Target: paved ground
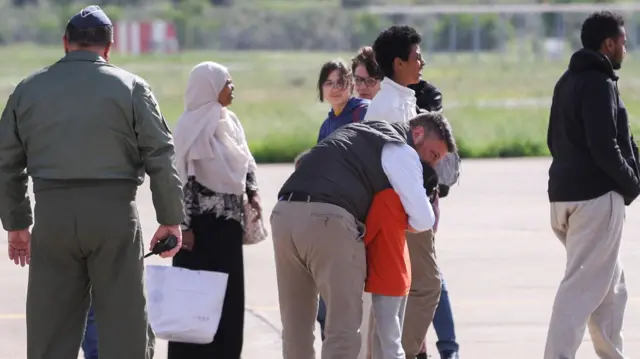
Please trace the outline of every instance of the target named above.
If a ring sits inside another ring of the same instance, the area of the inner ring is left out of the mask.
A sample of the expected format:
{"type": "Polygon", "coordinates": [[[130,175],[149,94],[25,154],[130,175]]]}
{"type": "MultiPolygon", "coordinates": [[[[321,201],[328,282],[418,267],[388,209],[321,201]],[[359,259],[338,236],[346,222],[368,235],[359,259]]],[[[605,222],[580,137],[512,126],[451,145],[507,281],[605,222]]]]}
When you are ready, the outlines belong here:
{"type": "MultiPolygon", "coordinates": [[[[564,267],[564,251],[550,231],[546,188],[548,159],[527,160],[501,160],[465,161],[460,185],[452,189],[450,197],[442,201],[442,219],[437,243],[439,259],[450,289],[459,339],[464,358],[491,359],[541,359],[553,296],[564,267]]],[[[279,335],[280,326],[272,249],[269,242],[246,248],[247,314],[244,358],[281,359],[279,335]]],[[[25,359],[25,339],[24,310],[27,269],[16,267],[7,260],[0,260],[0,359],[25,359]]],[[[640,352],[640,235],[640,208],[637,204],[628,210],[622,255],[626,267],[630,296],[626,324],[626,345],[629,354],[640,352]]],[[[289,165],[261,166],[259,175],[267,212],[273,207],[276,192],[291,170],[289,165]]],[[[153,233],[155,226],[149,191],[146,186],[140,193],[140,210],[147,237],[153,233]]],[[[578,356],[582,359],[594,359],[589,339],[585,339],[578,356]]],[[[157,359],[165,359],[166,343],[159,342],[157,359]]],[[[4,245],[6,237],[3,233],[0,245],[4,245]]],[[[156,258],[155,263],[169,263],[156,258]]]]}

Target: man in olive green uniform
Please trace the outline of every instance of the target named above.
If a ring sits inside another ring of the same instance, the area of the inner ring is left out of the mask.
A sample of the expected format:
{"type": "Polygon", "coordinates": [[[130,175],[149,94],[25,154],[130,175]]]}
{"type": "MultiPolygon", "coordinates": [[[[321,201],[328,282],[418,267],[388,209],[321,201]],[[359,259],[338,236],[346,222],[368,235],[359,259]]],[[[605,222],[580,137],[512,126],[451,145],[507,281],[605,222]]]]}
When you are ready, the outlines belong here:
{"type": "Polygon", "coordinates": [[[154,337],[148,326],[143,279],[143,240],[135,202],[137,188],[148,173],[159,228],[152,240],[152,244],[173,233],[180,240],[177,249],[163,253],[163,257],[172,257],[181,245],[180,223],[183,219],[182,189],[174,163],[174,148],[171,134],[148,85],[141,78],[108,63],[114,30],[107,15],[97,6],[89,6],[73,17],[67,26],[64,38],[66,56],[51,66],[33,74],[19,83],[8,100],[0,121],[0,218],[9,238],[9,257],[19,264],[30,263],[27,299],[27,359],[77,358],[89,305],[92,301],[99,333],[99,359],[140,359],[153,357],[154,337]],[[32,177],[36,203],[33,217],[27,191],[27,175],[32,177]],[[31,238],[30,232],[34,216],[36,220],[31,238]]]}

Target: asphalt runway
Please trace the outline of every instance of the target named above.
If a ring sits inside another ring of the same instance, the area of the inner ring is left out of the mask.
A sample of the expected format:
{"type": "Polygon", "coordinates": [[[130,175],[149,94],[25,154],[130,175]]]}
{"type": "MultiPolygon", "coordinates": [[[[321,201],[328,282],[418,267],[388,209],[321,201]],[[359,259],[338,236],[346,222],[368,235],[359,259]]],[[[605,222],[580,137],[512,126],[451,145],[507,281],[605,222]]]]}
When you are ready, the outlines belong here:
{"type": "MultiPolygon", "coordinates": [[[[565,257],[564,250],[549,228],[549,209],[546,193],[548,158],[536,159],[496,160],[464,160],[461,181],[441,203],[442,217],[437,238],[438,258],[449,288],[463,359],[541,359],[550,312],[557,286],[563,274],[565,257]]],[[[264,242],[245,249],[247,300],[244,358],[282,359],[280,349],[280,322],[271,242],[264,242]]],[[[0,359],[26,359],[25,319],[24,315],[26,292],[27,268],[19,268],[7,259],[0,261],[0,359]]],[[[625,347],[629,356],[640,351],[640,206],[635,204],[628,208],[622,251],[629,290],[629,299],[625,324],[625,347]]],[[[292,170],[292,165],[266,165],[259,168],[258,175],[267,216],[275,203],[277,190],[292,170]]],[[[147,181],[139,193],[139,208],[146,237],[150,237],[157,228],[147,181]]],[[[586,334],[577,357],[581,359],[596,359],[589,338],[586,334]]],[[[166,359],[166,342],[158,341],[156,359],[166,359]]],[[[435,350],[436,335],[430,328],[429,349],[434,358],[439,357],[435,350]]],[[[149,261],[156,264],[169,264],[170,260],[156,259],[149,261]]],[[[2,233],[0,243],[6,246],[6,233],[2,233]]]]}

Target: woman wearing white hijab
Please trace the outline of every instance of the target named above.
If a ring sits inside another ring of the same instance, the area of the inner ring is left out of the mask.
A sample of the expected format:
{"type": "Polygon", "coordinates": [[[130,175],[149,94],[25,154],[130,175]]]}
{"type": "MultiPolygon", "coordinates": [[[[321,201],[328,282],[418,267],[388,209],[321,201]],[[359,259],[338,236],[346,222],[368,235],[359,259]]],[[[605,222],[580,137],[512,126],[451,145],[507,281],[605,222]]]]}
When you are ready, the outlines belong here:
{"type": "Polygon", "coordinates": [[[178,170],[184,184],[186,218],[183,224],[183,248],[173,259],[173,266],[191,269],[224,272],[229,274],[227,287],[220,324],[213,342],[205,345],[169,342],[168,359],[197,359],[202,358],[239,359],[242,352],[245,296],[244,291],[243,250],[244,200],[242,196],[246,193],[252,206],[261,214],[255,174],[256,163],[248,148],[243,129],[236,115],[226,108],[232,103],[234,87],[227,68],[214,62],[203,62],[194,67],[189,78],[185,95],[185,109],[178,121],[174,134],[178,170]]]}

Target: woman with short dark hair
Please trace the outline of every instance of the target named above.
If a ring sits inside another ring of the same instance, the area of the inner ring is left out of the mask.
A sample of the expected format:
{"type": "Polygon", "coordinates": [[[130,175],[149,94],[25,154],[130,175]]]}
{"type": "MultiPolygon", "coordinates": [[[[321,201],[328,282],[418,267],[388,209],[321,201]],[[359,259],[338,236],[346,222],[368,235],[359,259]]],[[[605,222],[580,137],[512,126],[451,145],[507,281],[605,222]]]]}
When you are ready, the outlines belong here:
{"type": "Polygon", "coordinates": [[[355,90],[360,98],[372,100],[380,89],[382,80],[384,76],[375,59],[375,55],[373,50],[369,45],[361,48],[356,56],[352,60],[352,71],[354,75],[355,90]]]}
{"type": "Polygon", "coordinates": [[[369,104],[368,100],[363,99],[351,96],[354,87],[353,74],[344,62],[337,60],[333,60],[325,63],[321,68],[317,85],[318,93],[318,99],[322,102],[327,102],[331,105],[331,109],[321,127],[319,132],[318,141],[319,142],[335,130],[349,123],[356,122],[361,122],[364,118],[369,104]]]}

